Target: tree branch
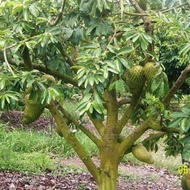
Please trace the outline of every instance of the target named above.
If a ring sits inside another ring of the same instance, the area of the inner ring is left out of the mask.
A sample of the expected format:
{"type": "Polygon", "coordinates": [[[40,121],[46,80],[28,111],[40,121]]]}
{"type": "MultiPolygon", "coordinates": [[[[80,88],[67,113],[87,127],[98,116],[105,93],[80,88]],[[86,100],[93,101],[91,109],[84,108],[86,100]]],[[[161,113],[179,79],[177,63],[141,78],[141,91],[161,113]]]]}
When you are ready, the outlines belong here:
{"type": "MultiPolygon", "coordinates": [[[[168,134],[164,132],[157,132],[159,133],[149,134],[149,136],[147,138],[140,142],[145,146],[149,141],[153,141],[153,140],[157,141],[161,138],[165,136],[164,135],[168,134]]],[[[126,149],[128,150],[124,153],[127,154],[131,153],[132,149],[132,147],[128,148],[130,149],[126,149]]]]}
{"type": "Polygon", "coordinates": [[[120,155],[124,155],[127,150],[131,148],[131,147],[136,141],[137,139],[138,141],[139,137],[143,135],[145,131],[149,129],[150,122],[156,118],[152,117],[150,118],[149,118],[146,120],[138,127],[128,136],[120,143],[122,144],[118,144],[119,153],[120,155]]]}
{"type": "Polygon", "coordinates": [[[123,20],[124,16],[124,4],[123,0],[120,0],[120,8],[121,16],[121,20],[123,20]]]}
{"type": "MultiPolygon", "coordinates": [[[[153,35],[153,25],[151,21],[148,16],[145,16],[145,15],[141,17],[143,21],[145,30],[145,32],[151,35],[153,35]]],[[[141,14],[145,14],[145,13],[138,4],[135,0],[129,0],[130,2],[134,7],[137,12],[141,14]]],[[[152,58],[151,54],[155,53],[154,52],[154,46],[153,42],[149,45],[148,50],[148,55],[146,59],[147,62],[151,60],[152,58]]]]}
{"type": "Polygon", "coordinates": [[[58,125],[64,137],[67,141],[71,145],[78,155],[90,172],[97,182],[98,178],[98,170],[96,166],[93,162],[87,151],[86,151],[78,140],[74,135],[75,134],[71,133],[64,119],[61,115],[59,111],[53,102],[51,102],[47,107],[51,113],[55,120],[57,125],[58,125]]]}
{"type": "Polygon", "coordinates": [[[117,102],[116,98],[116,94],[115,91],[110,91],[112,92],[105,91],[103,95],[103,97],[105,101],[105,106],[107,110],[107,121],[106,125],[110,127],[113,126],[117,126],[118,116],[118,107],[116,103],[117,102]]]}
{"type": "Polygon", "coordinates": [[[175,93],[176,93],[185,81],[189,75],[190,73],[190,65],[188,65],[181,73],[181,74],[177,80],[173,85],[166,96],[164,98],[162,101],[165,106],[167,106],[170,102],[175,93]]]}
{"type": "Polygon", "coordinates": [[[59,50],[63,57],[67,62],[70,66],[74,66],[75,64],[71,59],[64,49],[63,45],[60,43],[56,43],[55,45],[59,50]]]}
{"type": "Polygon", "coordinates": [[[148,17],[144,15],[145,13],[144,12],[135,0],[129,0],[132,5],[138,13],[142,14],[142,19],[144,22],[145,23],[147,21],[148,17]]]}
{"type": "MultiPolygon", "coordinates": [[[[57,71],[53,71],[49,69],[48,70],[45,66],[34,64],[33,65],[33,69],[36,69],[40,71],[51,75],[59,79],[63,80],[63,81],[71,84],[77,87],[78,87],[78,81],[74,80],[73,77],[69,76],[70,75],[61,74],[61,73],[57,71]]],[[[10,59],[9,62],[11,65],[15,65],[17,66],[14,60],[12,59],[10,59]]],[[[0,55],[0,60],[5,61],[6,63],[5,59],[6,58],[0,55]]],[[[20,63],[20,65],[24,67],[25,65],[24,63],[20,63]]],[[[81,85],[79,88],[83,88],[81,85]]]]}
{"type": "Polygon", "coordinates": [[[9,70],[13,76],[15,75],[7,59],[6,49],[4,49],[3,52],[4,60],[9,70]]]}
{"type": "Polygon", "coordinates": [[[94,125],[96,129],[100,135],[101,137],[103,135],[104,127],[105,127],[102,122],[97,119],[94,119],[90,113],[88,111],[87,114],[90,119],[94,125]]]}
{"type": "Polygon", "coordinates": [[[149,134],[149,136],[141,142],[144,146],[145,145],[150,141],[154,141],[153,140],[157,141],[161,138],[165,136],[164,135],[168,134],[165,132],[157,132],[159,133],[149,134]]]}
{"type": "Polygon", "coordinates": [[[184,7],[182,6],[188,5],[188,2],[184,3],[181,3],[183,4],[176,6],[169,9],[163,10],[160,12],[165,13],[171,11],[177,8],[184,7]]]}
{"type": "Polygon", "coordinates": [[[100,142],[98,138],[87,129],[81,124],[79,124],[79,123],[76,119],[71,116],[71,114],[70,114],[59,104],[58,103],[58,108],[69,121],[71,122],[79,129],[85,134],[99,147],[100,147],[100,142]]]}
{"type": "Polygon", "coordinates": [[[50,24],[50,26],[54,26],[58,24],[58,23],[62,17],[64,8],[65,8],[66,0],[63,0],[62,5],[60,12],[59,12],[57,17],[54,22],[50,24]]]}
{"type": "Polygon", "coordinates": [[[127,98],[125,99],[119,100],[117,103],[118,107],[120,107],[125,104],[130,104],[131,102],[131,98],[127,98]]]}
{"type": "Polygon", "coordinates": [[[124,14],[126,14],[132,16],[141,16],[139,17],[146,16],[151,16],[149,14],[143,13],[133,13],[125,11],[124,10],[124,14]]]}
{"type": "Polygon", "coordinates": [[[29,50],[27,46],[25,46],[23,53],[23,59],[25,67],[30,70],[32,69],[32,65],[30,57],[29,50]]]}
{"type": "Polygon", "coordinates": [[[41,65],[39,65],[33,64],[33,68],[45,73],[49,74],[59,79],[63,80],[63,81],[71,84],[77,87],[78,87],[78,83],[77,81],[73,79],[74,78],[68,75],[62,74],[61,73],[57,71],[53,71],[49,69],[45,69],[47,68],[41,65]]]}
{"type": "Polygon", "coordinates": [[[142,89],[140,92],[132,95],[131,101],[129,106],[127,107],[125,112],[122,117],[119,121],[118,123],[119,127],[119,131],[121,132],[123,128],[128,121],[131,117],[131,116],[135,109],[138,104],[142,91],[142,89]]]}

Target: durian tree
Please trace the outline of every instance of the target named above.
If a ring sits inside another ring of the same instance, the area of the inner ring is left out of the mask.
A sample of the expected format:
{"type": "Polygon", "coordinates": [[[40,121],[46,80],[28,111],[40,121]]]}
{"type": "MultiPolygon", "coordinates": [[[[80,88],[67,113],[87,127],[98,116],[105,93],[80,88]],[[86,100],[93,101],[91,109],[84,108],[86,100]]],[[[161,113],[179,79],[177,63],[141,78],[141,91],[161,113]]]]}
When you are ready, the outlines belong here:
{"type": "MultiPolygon", "coordinates": [[[[76,152],[96,181],[99,190],[115,190],[117,186],[118,166],[124,156],[131,153],[140,161],[150,164],[154,162],[151,152],[159,149],[157,142],[160,138],[165,137],[167,155],[182,155],[182,163],[188,163],[190,155],[189,143],[190,139],[190,107],[188,102],[183,107],[177,106],[177,112],[172,105],[175,100],[175,96],[184,82],[188,79],[190,71],[189,58],[190,49],[189,38],[189,1],[148,1],[122,0],[118,1],[110,0],[52,0],[48,1],[20,0],[2,0],[0,6],[0,64],[0,104],[1,110],[9,110],[23,107],[23,122],[31,123],[40,117],[44,109],[49,110],[55,121],[57,133],[67,141],[76,152]],[[184,69],[179,75],[177,80],[169,85],[164,65],[163,47],[170,47],[166,50],[177,60],[176,65],[183,65],[184,69]],[[91,157],[76,136],[76,132],[82,132],[98,147],[100,164],[96,165],[91,157]],[[73,93],[78,99],[77,113],[80,113],[78,118],[64,108],[64,103],[73,93]],[[90,130],[81,122],[83,117],[87,117],[93,123],[94,129],[90,130]],[[128,134],[124,133],[129,125],[133,124],[135,128],[128,134]],[[175,53],[172,48],[176,43],[178,47],[175,53]]],[[[184,101],[190,101],[187,95],[184,101]]],[[[184,178],[185,184],[187,186],[186,178],[184,178]]]]}

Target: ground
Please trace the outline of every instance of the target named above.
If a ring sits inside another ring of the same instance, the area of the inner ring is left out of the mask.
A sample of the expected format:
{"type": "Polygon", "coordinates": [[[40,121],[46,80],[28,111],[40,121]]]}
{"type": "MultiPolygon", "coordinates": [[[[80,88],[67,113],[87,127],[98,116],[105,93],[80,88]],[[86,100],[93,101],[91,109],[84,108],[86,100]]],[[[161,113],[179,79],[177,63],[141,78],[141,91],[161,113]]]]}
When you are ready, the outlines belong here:
{"type": "MultiPolygon", "coordinates": [[[[78,158],[71,158],[69,159],[62,160],[62,169],[69,165],[71,166],[69,171],[63,175],[63,173],[57,174],[49,172],[43,173],[39,175],[30,174],[26,173],[21,173],[13,171],[0,171],[0,190],[96,190],[97,188],[93,179],[90,174],[86,171],[84,166],[78,158]],[[80,167],[77,170],[76,167],[80,167]]],[[[153,166],[146,165],[140,166],[128,163],[125,163],[120,166],[119,170],[121,174],[118,180],[118,190],[181,190],[179,176],[175,176],[170,173],[165,169],[159,169],[153,166]]]]}
{"type": "MultiPolygon", "coordinates": [[[[85,167],[81,161],[76,157],[72,158],[64,158],[60,163],[59,171],[55,172],[47,171],[38,175],[29,173],[20,173],[16,171],[0,171],[0,190],[96,190],[97,188],[95,182],[92,177],[87,171],[85,167]],[[68,172],[60,172],[63,170],[68,172]]],[[[181,190],[180,183],[180,176],[171,173],[163,168],[158,168],[152,165],[137,165],[133,163],[128,162],[126,163],[121,163],[119,169],[118,187],[116,188],[119,190],[181,190]]],[[[2,114],[0,119],[6,122],[12,114],[11,120],[14,124],[15,127],[19,121],[18,116],[21,112],[11,112],[8,118],[7,118],[7,114],[2,114]]],[[[46,126],[52,122],[44,118],[40,118],[40,120],[36,121],[36,125],[40,128],[46,126]]],[[[93,157],[96,164],[99,162],[97,157],[93,157]]]]}

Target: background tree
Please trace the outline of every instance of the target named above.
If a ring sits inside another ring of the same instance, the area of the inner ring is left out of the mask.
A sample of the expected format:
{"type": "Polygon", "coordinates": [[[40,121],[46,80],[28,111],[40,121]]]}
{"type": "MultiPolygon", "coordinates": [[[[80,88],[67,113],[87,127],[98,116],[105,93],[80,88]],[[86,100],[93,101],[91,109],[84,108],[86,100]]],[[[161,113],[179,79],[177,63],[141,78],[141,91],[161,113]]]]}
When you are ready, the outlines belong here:
{"type": "MultiPolygon", "coordinates": [[[[182,154],[183,162],[189,162],[189,146],[190,110],[189,105],[182,108],[179,112],[171,114],[170,107],[170,102],[181,86],[189,76],[190,66],[185,67],[180,76],[169,89],[168,79],[162,64],[166,65],[164,59],[170,55],[176,59],[176,65],[189,65],[189,29],[188,24],[189,2],[173,1],[143,1],[147,4],[142,4],[142,1],[131,0],[127,1],[95,0],[80,0],[76,1],[68,0],[57,1],[53,0],[48,1],[18,0],[5,0],[0,4],[0,45],[1,49],[0,104],[2,110],[9,110],[17,107],[23,99],[25,104],[23,122],[30,123],[38,118],[44,109],[48,109],[54,118],[57,125],[56,129],[59,135],[64,137],[74,149],[96,181],[98,186],[99,190],[112,190],[116,189],[118,166],[123,156],[131,152],[138,159],[144,162],[152,164],[153,159],[149,151],[158,149],[157,141],[162,137],[166,136],[167,154],[172,155],[182,154]],[[100,163],[97,167],[92,159],[77,138],[73,129],[73,125],[89,137],[96,145],[99,151],[100,163]],[[63,106],[69,92],[82,94],[78,107],[80,118],[74,118],[63,106]],[[88,130],[79,120],[86,114],[95,126],[93,131],[88,130]],[[124,134],[125,125],[132,121],[136,127],[128,136],[124,134]],[[143,134],[150,129],[149,136],[144,138],[143,134]]],[[[166,64],[171,64],[173,60],[168,59],[166,64]]]]}

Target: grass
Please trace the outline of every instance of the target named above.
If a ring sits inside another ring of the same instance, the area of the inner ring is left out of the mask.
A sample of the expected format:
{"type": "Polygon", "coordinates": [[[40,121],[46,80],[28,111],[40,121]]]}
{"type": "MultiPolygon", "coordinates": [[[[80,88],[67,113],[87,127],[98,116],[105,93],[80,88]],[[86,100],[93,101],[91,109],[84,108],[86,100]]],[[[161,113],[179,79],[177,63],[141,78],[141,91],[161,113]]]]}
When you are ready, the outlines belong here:
{"type": "MultiPolygon", "coordinates": [[[[21,129],[17,129],[9,131],[2,125],[0,125],[0,169],[17,170],[21,171],[38,172],[44,171],[48,169],[53,171],[56,167],[55,162],[58,164],[60,160],[64,157],[71,157],[76,156],[76,153],[66,141],[55,133],[49,132],[40,132],[32,131],[21,129]]],[[[171,157],[165,157],[164,152],[163,143],[161,140],[158,153],[152,153],[155,161],[154,165],[158,167],[163,167],[174,173],[177,173],[177,168],[181,162],[179,157],[175,158],[171,157]]],[[[96,155],[98,151],[97,148],[91,140],[81,132],[77,132],[76,135],[79,140],[88,152],[90,156],[96,155]]],[[[143,164],[135,159],[132,154],[129,154],[124,157],[123,162],[131,162],[137,164],[143,164]]]]}
{"type": "MultiPolygon", "coordinates": [[[[39,173],[48,169],[53,171],[56,167],[55,166],[56,159],[61,159],[61,157],[71,157],[76,155],[75,151],[71,147],[64,139],[60,137],[55,133],[49,133],[30,131],[25,130],[21,129],[17,129],[10,131],[6,130],[6,128],[2,125],[0,125],[0,169],[5,170],[13,170],[35,172],[39,173]],[[53,154],[54,159],[51,158],[53,154]]],[[[76,135],[88,152],[90,156],[96,154],[97,149],[93,142],[81,133],[79,131],[76,135]]]]}
{"type": "Polygon", "coordinates": [[[174,174],[178,174],[178,166],[182,165],[181,158],[180,156],[175,157],[171,156],[167,157],[165,156],[164,147],[163,139],[162,138],[159,142],[159,148],[158,152],[154,153],[152,153],[153,156],[155,161],[154,164],[156,166],[161,168],[163,167],[167,169],[172,173],[174,174]]]}
{"type": "Polygon", "coordinates": [[[26,153],[20,152],[14,152],[8,149],[1,149],[0,154],[0,169],[3,170],[15,170],[23,172],[27,172],[40,173],[43,171],[48,170],[55,170],[56,168],[54,164],[52,159],[47,155],[43,153],[37,152],[26,153]]]}

